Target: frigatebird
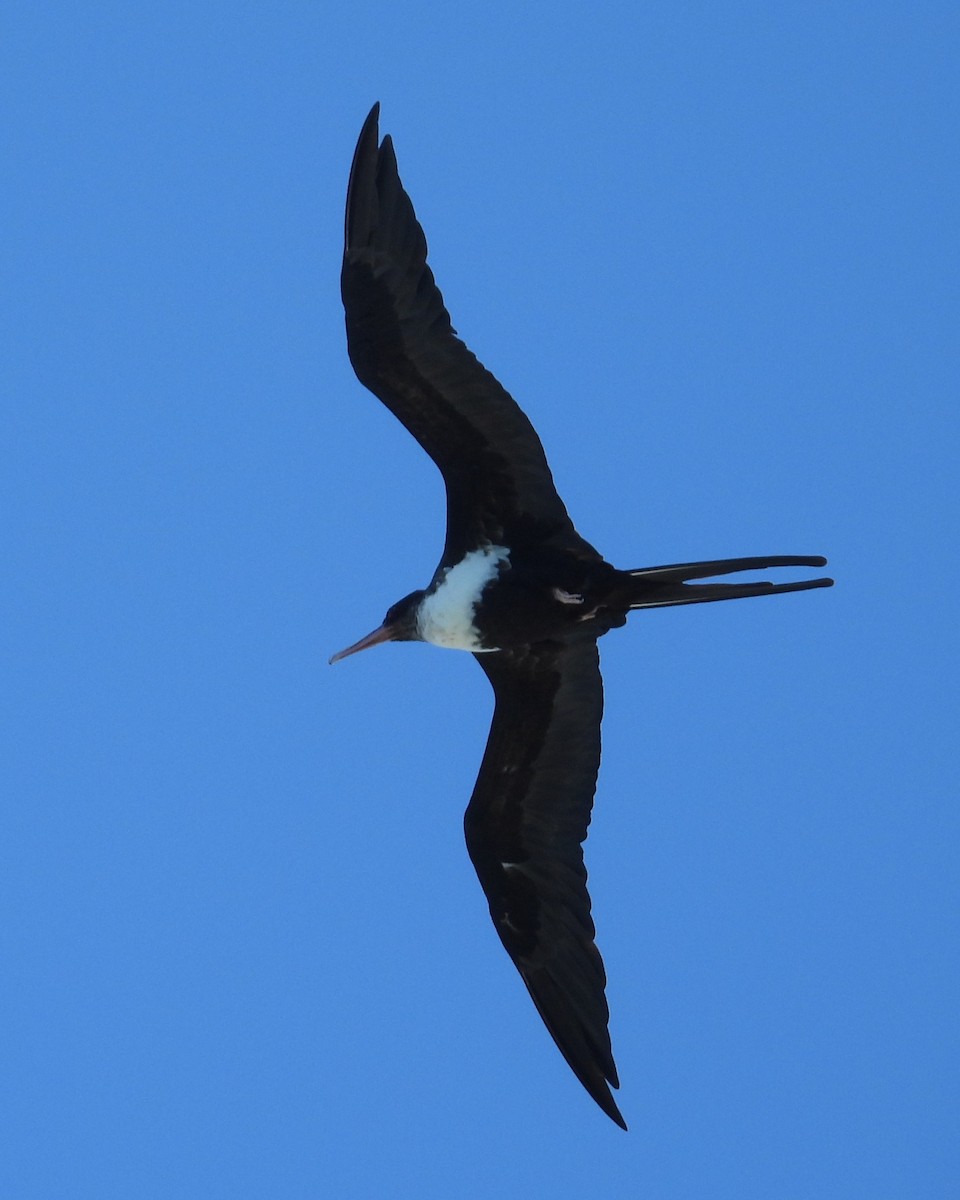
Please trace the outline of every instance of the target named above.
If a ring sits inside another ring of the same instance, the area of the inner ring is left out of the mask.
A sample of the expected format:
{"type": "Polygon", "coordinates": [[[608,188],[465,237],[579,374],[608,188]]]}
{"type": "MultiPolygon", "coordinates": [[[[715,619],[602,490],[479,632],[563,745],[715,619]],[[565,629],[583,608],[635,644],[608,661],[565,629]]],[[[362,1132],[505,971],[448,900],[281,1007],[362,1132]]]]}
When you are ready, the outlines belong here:
{"type": "Polygon", "coordinates": [[[332,657],[331,662],[387,641],[421,641],[472,652],[494,688],[495,709],[489,738],[464,821],[467,848],[489,904],[492,921],[557,1046],[588,1093],[614,1122],[627,1129],[609,1088],[619,1086],[608,1029],[605,970],[596,944],[583,853],[598,773],[603,700],[597,641],[635,610],[783,593],[830,586],[829,577],[795,582],[693,582],[740,572],[783,567],[823,567],[821,556],[765,556],[617,570],[578,534],[555,487],[538,434],[517,404],[457,336],[428,263],[426,239],[400,179],[392,139],[379,140],[377,103],[363,124],[349,176],[341,283],[350,360],[359,379],[399,419],[441,470],[446,489],[447,517],[444,551],[430,584],[392,605],[378,629],[332,657]]]}

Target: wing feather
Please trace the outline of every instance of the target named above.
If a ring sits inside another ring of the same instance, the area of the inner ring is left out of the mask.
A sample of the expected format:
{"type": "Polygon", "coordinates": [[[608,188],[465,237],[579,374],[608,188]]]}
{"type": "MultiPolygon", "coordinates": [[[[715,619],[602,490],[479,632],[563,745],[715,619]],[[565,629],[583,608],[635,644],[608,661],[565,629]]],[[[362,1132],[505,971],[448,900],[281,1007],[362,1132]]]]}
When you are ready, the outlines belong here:
{"type": "Polygon", "coordinates": [[[588,829],[600,757],[600,728],[603,702],[597,645],[593,639],[562,643],[540,643],[517,650],[475,655],[495,688],[495,713],[484,757],[465,819],[467,847],[488,901],[496,931],[518,969],[549,1032],[586,1090],[613,1120],[626,1127],[609,1088],[619,1086],[609,1038],[604,966],[597,946],[581,846],[588,829]]]}
{"type": "Polygon", "coordinates": [[[538,436],[519,406],[457,336],[426,259],[427,244],[410,200],[401,183],[391,139],[387,136],[378,147],[378,106],[373,108],[363,128],[354,157],[348,190],[342,284],[350,359],[360,380],[395,414],[440,468],[446,484],[448,508],[447,537],[442,565],[449,565],[483,542],[519,544],[526,538],[544,538],[574,528],[556,489],[538,436]]]}

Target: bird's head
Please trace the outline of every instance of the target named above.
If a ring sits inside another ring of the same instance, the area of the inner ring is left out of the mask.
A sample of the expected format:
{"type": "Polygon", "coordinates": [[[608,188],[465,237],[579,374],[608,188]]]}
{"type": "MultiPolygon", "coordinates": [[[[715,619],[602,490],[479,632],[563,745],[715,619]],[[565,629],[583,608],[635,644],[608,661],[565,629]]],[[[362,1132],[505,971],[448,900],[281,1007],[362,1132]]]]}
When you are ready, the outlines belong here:
{"type": "Polygon", "coordinates": [[[418,608],[425,594],[424,590],[416,590],[389,608],[381,625],[363,638],[332,656],[329,660],[331,664],[360,651],[388,641],[399,641],[422,640],[418,630],[417,619],[418,608]]]}

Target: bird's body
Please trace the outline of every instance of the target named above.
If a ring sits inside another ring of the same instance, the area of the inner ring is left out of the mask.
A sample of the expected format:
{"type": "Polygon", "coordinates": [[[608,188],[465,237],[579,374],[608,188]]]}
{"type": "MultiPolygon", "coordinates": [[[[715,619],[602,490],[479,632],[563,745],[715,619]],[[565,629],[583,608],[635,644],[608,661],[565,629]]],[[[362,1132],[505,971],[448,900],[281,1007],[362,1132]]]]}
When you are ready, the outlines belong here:
{"type": "Polygon", "coordinates": [[[827,578],[788,583],[696,583],[713,576],[768,568],[824,565],[816,556],[766,556],[620,571],[577,533],[557,493],[539,438],[521,409],[456,336],[426,260],[426,241],[400,180],[390,137],[378,145],[377,105],[362,129],[349,179],[342,284],[350,358],[359,378],[391,409],[439,466],[447,489],[447,531],[443,555],[431,583],[392,606],[380,627],[330,660],[391,640],[414,640],[472,652],[492,683],[496,704],[491,731],[465,821],[466,842],[498,932],[552,1037],[587,1091],[614,1121],[626,1128],[609,1088],[619,1086],[609,1038],[604,969],[595,941],[582,854],[599,767],[602,690],[596,639],[624,623],[632,610],[801,590],[831,585],[827,578]]]}

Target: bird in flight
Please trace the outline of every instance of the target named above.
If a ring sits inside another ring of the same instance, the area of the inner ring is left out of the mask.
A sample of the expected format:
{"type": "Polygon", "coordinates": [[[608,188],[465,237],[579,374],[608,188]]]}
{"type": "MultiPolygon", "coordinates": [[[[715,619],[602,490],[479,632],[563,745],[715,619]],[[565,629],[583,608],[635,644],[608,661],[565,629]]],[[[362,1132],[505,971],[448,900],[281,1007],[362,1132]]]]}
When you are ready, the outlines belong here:
{"type": "Polygon", "coordinates": [[[610,1090],[619,1086],[609,1035],[604,966],[596,944],[583,853],[598,774],[603,700],[597,639],[625,622],[633,610],[783,593],[830,586],[829,577],[795,582],[697,582],[740,572],[786,567],[820,568],[827,560],[818,556],[764,556],[619,570],[578,534],[555,487],[540,440],[521,408],[457,336],[427,261],[426,239],[400,179],[391,137],[378,141],[379,104],[374,106],[361,130],[348,183],[341,283],[349,356],[358,378],[397,417],[441,470],[446,489],[447,513],[444,553],[430,583],[391,606],[379,628],[332,657],[331,662],[387,641],[423,641],[472,653],[494,687],[495,707],[489,738],[464,820],[467,849],[486,897],[495,928],[556,1044],[584,1088],[614,1123],[627,1128],[610,1090]]]}

